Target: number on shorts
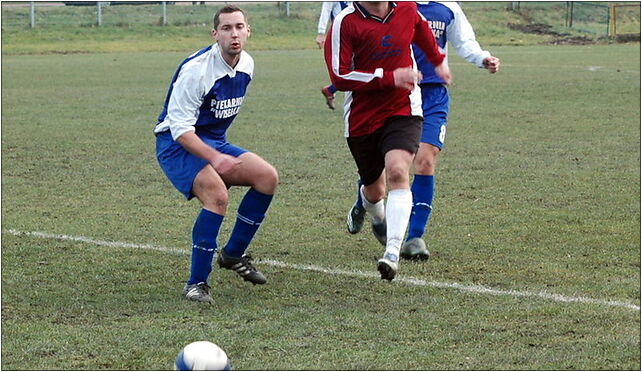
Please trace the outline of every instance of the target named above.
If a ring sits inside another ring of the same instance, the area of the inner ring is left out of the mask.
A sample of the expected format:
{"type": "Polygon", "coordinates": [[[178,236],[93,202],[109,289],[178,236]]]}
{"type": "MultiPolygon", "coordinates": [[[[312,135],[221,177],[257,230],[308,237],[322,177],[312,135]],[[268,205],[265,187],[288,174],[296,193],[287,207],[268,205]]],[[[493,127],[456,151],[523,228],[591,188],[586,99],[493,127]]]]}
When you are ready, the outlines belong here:
{"type": "Polygon", "coordinates": [[[442,144],[443,143],[445,142],[446,130],[446,126],[444,125],[442,125],[440,129],[439,140],[442,144]]]}

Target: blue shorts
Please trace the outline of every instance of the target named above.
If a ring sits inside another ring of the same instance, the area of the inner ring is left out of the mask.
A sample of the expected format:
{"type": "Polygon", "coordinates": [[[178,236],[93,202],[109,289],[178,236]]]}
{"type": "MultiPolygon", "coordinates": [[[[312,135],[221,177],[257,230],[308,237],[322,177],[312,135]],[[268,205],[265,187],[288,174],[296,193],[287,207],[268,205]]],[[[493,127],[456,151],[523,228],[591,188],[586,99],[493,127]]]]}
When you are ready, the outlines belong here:
{"type": "MultiPolygon", "coordinates": [[[[209,162],[196,156],[187,151],[181,144],[173,140],[170,131],[160,133],[156,135],[156,155],[160,166],[169,180],[188,200],[193,198],[192,189],[193,183],[197,175],[209,162]]],[[[233,145],[225,141],[204,137],[200,137],[204,142],[221,153],[237,157],[249,151],[233,145]]]]}
{"type": "Polygon", "coordinates": [[[423,84],[421,87],[423,116],[424,117],[421,142],[433,145],[437,147],[441,150],[444,144],[445,140],[449,107],[449,97],[447,88],[443,85],[439,84],[423,84]]]}

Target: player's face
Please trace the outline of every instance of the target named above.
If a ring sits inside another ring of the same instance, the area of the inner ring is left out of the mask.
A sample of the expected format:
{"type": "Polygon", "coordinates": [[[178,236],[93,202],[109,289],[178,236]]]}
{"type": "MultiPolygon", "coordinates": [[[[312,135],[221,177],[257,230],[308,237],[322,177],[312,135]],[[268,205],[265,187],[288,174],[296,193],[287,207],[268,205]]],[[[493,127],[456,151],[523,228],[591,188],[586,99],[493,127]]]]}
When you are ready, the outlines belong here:
{"type": "Polygon", "coordinates": [[[224,56],[231,58],[236,61],[236,57],[241,53],[248,37],[250,34],[250,27],[246,22],[245,18],[242,12],[224,13],[219,15],[219,24],[217,28],[212,31],[212,35],[217,42],[224,56]]]}

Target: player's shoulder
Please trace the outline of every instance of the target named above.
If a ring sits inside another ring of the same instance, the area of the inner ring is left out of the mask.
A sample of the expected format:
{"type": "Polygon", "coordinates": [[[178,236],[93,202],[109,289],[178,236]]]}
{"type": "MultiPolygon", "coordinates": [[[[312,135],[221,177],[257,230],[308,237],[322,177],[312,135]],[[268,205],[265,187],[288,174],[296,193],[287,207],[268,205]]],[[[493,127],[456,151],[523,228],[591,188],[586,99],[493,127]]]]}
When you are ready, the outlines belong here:
{"type": "Polygon", "coordinates": [[[211,58],[213,48],[212,44],[195,52],[185,59],[181,64],[180,69],[182,74],[198,74],[208,62],[211,58]]]}
{"type": "Polygon", "coordinates": [[[239,61],[235,69],[239,72],[242,72],[247,74],[251,77],[253,76],[254,66],[254,61],[250,54],[247,52],[243,50],[241,53],[239,61]]]}

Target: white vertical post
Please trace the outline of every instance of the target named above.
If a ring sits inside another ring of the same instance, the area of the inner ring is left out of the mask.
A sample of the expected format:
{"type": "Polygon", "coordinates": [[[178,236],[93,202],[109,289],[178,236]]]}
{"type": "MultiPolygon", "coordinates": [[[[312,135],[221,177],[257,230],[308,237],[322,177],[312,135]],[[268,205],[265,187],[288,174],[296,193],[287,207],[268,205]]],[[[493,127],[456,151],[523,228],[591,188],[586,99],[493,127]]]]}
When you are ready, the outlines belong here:
{"type": "Polygon", "coordinates": [[[35,28],[35,3],[36,2],[32,1],[30,3],[30,26],[31,28],[35,28]]]}
{"type": "Polygon", "coordinates": [[[102,24],[102,2],[98,1],[97,4],[97,25],[99,28],[102,24]]]}
{"type": "Polygon", "coordinates": [[[291,16],[290,15],[290,2],[285,2],[286,14],[287,17],[291,16]]]}
{"type": "Polygon", "coordinates": [[[166,1],[162,1],[162,24],[163,26],[167,25],[167,6],[166,1]]]}

